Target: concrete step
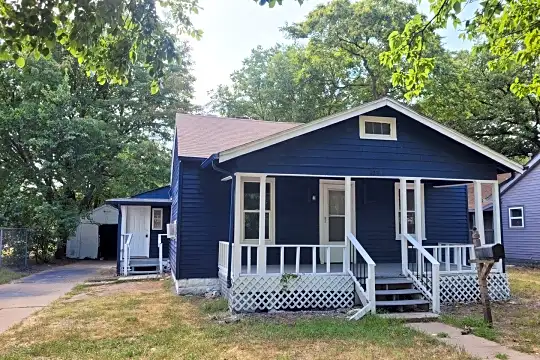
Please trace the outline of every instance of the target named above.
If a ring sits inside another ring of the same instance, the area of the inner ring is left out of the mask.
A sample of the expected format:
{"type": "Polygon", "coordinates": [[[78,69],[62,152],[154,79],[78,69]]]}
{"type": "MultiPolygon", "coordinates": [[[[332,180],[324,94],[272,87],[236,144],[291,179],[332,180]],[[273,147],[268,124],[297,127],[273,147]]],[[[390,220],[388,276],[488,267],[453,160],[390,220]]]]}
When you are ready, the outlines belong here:
{"type": "Polygon", "coordinates": [[[381,277],[377,278],[376,276],[375,283],[377,285],[400,284],[412,284],[412,280],[409,279],[404,277],[381,277]]]}
{"type": "Polygon", "coordinates": [[[384,318],[397,319],[410,323],[426,322],[435,321],[439,318],[438,314],[431,312],[403,312],[401,313],[386,313],[378,315],[384,318]]]}
{"type": "Polygon", "coordinates": [[[380,296],[387,295],[412,295],[421,294],[421,290],[420,292],[419,290],[412,288],[408,289],[398,289],[380,290],[376,290],[375,293],[377,295],[382,295],[380,296]]]}
{"type": "Polygon", "coordinates": [[[376,305],[377,307],[384,306],[413,306],[430,304],[430,301],[422,299],[413,299],[411,300],[404,300],[382,301],[376,301],[376,305]]]}

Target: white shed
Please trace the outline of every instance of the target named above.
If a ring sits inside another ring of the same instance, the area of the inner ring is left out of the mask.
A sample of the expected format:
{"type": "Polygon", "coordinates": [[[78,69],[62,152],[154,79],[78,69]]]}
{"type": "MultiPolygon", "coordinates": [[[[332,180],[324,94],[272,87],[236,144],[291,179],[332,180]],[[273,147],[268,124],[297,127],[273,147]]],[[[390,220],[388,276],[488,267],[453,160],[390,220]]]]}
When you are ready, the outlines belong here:
{"type": "Polygon", "coordinates": [[[99,257],[104,257],[103,252],[108,252],[109,255],[113,253],[116,257],[116,244],[118,220],[118,210],[110,205],[103,205],[90,212],[87,216],[82,217],[74,235],[68,241],[66,247],[66,255],[68,258],[85,259],[96,259],[99,257]]]}

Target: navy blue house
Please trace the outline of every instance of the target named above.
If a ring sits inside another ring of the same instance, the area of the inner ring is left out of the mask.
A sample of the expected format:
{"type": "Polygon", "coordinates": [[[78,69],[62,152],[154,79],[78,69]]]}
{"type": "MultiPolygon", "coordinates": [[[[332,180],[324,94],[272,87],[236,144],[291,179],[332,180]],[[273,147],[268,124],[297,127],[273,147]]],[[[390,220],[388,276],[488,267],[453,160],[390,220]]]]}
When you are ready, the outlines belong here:
{"type": "MultiPolygon", "coordinates": [[[[490,184],[498,194],[497,174],[524,171],[521,166],[488,148],[415,112],[392,99],[384,98],[347,111],[305,124],[222,118],[178,114],[172,162],[170,223],[175,224],[176,234],[170,240],[169,260],[178,293],[219,290],[228,298],[231,309],[238,311],[348,307],[358,303],[364,306],[352,317],[357,318],[380,307],[427,305],[436,313],[441,302],[471,301],[478,296],[474,265],[468,261],[475,256],[469,238],[467,184],[473,183],[477,193],[483,184],[490,184]],[[389,284],[410,284],[396,293],[389,284]]],[[[492,298],[503,298],[509,295],[508,286],[502,266],[496,266],[493,275],[492,298]]],[[[481,239],[485,242],[481,202],[477,218],[481,239]]],[[[502,242],[500,222],[494,225],[494,242],[502,242]]],[[[494,206],[499,208],[498,195],[494,206]]]]}

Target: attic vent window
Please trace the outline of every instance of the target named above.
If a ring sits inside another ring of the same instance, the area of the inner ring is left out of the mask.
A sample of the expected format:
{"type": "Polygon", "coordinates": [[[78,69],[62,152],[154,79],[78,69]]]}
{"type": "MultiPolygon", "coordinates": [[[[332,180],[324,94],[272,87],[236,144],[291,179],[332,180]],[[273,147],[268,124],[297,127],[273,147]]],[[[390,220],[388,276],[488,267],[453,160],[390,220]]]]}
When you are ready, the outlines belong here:
{"type": "Polygon", "coordinates": [[[386,117],[364,116],[360,116],[359,122],[360,134],[360,138],[365,139],[390,140],[397,140],[396,122],[396,118],[386,117]]]}

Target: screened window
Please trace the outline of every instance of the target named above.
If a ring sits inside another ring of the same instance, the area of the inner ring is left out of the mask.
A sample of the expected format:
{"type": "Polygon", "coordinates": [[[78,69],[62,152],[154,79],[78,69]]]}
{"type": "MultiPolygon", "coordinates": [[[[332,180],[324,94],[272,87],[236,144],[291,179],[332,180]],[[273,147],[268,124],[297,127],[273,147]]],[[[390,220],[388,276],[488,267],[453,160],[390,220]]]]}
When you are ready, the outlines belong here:
{"type": "Polygon", "coordinates": [[[397,140],[396,129],[396,119],[388,117],[361,116],[359,121],[360,131],[360,138],[367,139],[393,140],[397,140]]]}
{"type": "MultiPolygon", "coordinates": [[[[257,243],[259,238],[260,194],[260,183],[255,180],[244,180],[242,184],[242,226],[243,232],[242,241],[249,243],[257,243]]],[[[268,242],[273,242],[274,216],[274,203],[275,193],[274,179],[267,179],[266,186],[265,213],[265,240],[268,242]]]]}
{"type": "Polygon", "coordinates": [[[524,211],[523,207],[513,207],[509,208],[509,227],[512,228],[523,228],[524,226],[524,211]]]}

